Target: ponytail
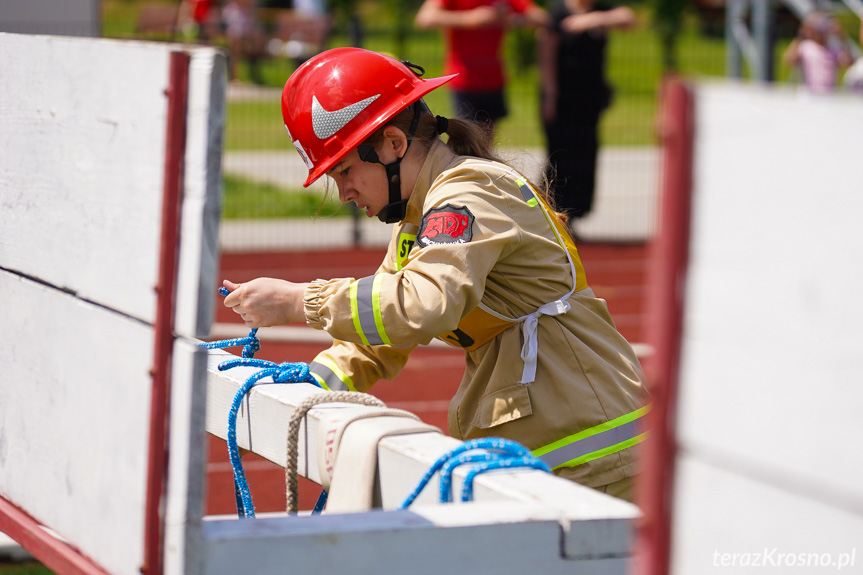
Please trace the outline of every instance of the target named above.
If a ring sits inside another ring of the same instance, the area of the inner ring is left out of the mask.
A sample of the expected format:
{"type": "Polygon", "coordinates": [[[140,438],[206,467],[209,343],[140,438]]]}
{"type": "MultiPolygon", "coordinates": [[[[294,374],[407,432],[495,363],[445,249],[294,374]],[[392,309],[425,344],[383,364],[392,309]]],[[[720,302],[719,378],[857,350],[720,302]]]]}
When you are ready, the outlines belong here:
{"type": "Polygon", "coordinates": [[[456,155],[476,157],[497,162],[504,163],[502,159],[493,152],[489,132],[476,123],[459,118],[449,118],[447,132],[448,138],[447,145],[456,155]]]}

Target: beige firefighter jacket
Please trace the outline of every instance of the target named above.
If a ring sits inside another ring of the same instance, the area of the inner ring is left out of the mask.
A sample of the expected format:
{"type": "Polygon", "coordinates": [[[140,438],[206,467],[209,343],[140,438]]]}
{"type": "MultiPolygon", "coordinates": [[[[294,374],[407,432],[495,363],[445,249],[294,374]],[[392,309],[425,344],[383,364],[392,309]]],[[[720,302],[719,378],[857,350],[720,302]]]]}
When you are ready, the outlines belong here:
{"type": "Polygon", "coordinates": [[[317,380],[329,389],[368,390],[379,378],[392,379],[403,368],[412,349],[436,337],[465,349],[466,368],[461,385],[451,402],[448,421],[450,435],[462,439],[490,436],[509,438],[526,446],[561,475],[595,488],[634,475],[634,446],[642,440],[646,397],[639,363],[631,347],[617,331],[604,301],[593,296],[572,240],[521,176],[505,165],[475,158],[457,156],[440,140],[431,147],[410,197],[405,219],[395,227],[384,262],[372,277],[316,280],[304,292],[306,323],[335,337],[334,346],[318,355],[310,367],[317,380]],[[534,343],[535,377],[526,366],[531,363],[530,339],[534,343]],[[541,307],[550,315],[535,315],[541,307]]]}

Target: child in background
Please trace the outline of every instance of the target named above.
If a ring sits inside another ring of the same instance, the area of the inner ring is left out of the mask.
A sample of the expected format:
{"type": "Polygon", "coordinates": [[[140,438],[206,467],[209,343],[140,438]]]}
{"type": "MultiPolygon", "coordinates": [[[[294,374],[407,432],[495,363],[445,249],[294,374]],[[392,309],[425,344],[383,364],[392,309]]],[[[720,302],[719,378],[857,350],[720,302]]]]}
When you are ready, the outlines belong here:
{"type": "Polygon", "coordinates": [[[783,56],[784,63],[792,67],[800,67],[805,87],[813,92],[828,93],[836,90],[840,70],[846,68],[853,62],[844,33],[836,20],[828,14],[821,12],[813,12],[802,20],[798,37],[791,42],[783,56]]]}

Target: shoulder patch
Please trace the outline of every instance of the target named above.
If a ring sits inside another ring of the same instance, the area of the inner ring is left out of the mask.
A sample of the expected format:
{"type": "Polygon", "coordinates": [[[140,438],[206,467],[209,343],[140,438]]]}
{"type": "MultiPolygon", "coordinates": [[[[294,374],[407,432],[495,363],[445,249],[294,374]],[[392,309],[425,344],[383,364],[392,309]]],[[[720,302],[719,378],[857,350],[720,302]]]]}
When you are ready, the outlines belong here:
{"type": "Polygon", "coordinates": [[[466,243],[471,241],[474,217],[467,207],[456,207],[448,204],[444,206],[431,209],[423,215],[419,231],[417,235],[417,243],[422,246],[427,246],[435,244],[443,244],[466,243]]]}

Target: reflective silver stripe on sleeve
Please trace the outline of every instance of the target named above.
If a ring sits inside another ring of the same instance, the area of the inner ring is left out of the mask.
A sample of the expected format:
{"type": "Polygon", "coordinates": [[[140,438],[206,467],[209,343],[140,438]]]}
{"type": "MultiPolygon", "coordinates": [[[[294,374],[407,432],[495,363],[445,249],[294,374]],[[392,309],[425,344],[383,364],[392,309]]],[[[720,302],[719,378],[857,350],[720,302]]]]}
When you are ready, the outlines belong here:
{"type": "Polygon", "coordinates": [[[327,388],[331,391],[350,391],[346,383],[341,380],[335,372],[334,372],[328,367],[320,363],[314,361],[309,364],[310,372],[315,376],[323,381],[327,388]]]}
{"type": "Polygon", "coordinates": [[[362,331],[370,345],[381,345],[386,343],[380,336],[375,320],[374,301],[374,286],[375,276],[368,276],[357,281],[357,313],[362,331]]]}

